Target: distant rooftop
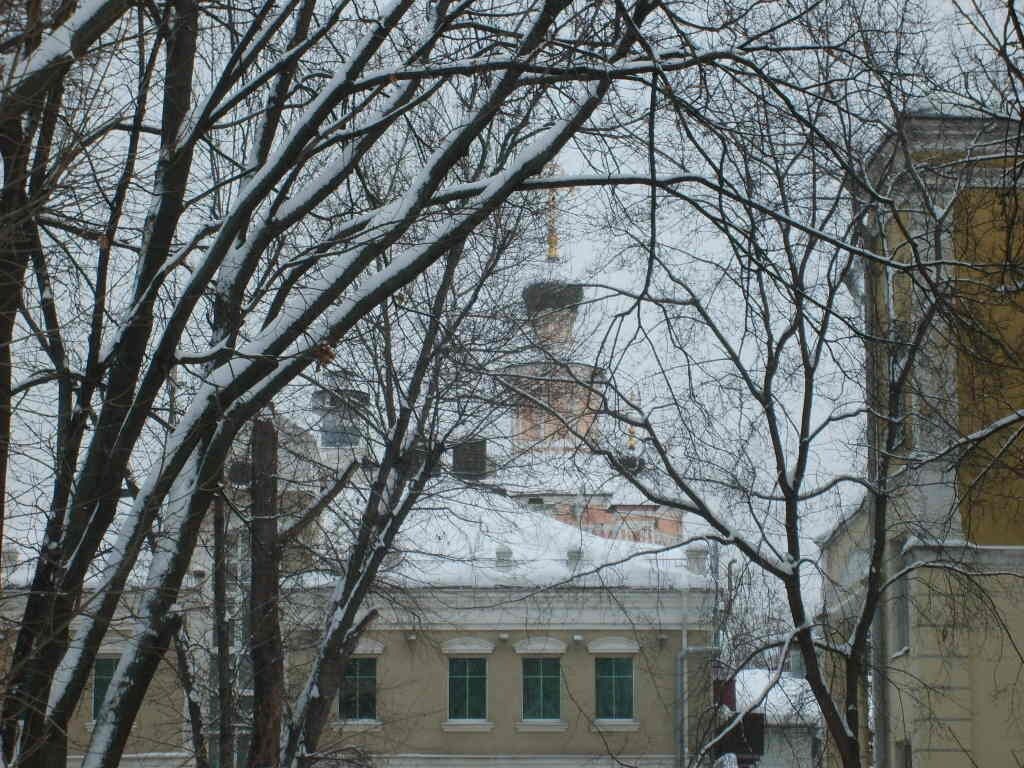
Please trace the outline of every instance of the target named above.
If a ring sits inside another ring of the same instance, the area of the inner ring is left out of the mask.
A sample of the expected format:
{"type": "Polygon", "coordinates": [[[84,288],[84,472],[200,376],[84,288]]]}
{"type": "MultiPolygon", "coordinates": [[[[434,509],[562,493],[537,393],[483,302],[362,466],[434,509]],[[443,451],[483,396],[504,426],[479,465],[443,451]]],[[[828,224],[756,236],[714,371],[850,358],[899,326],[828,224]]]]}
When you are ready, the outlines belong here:
{"type": "Polygon", "coordinates": [[[745,669],[736,673],[736,706],[738,712],[749,711],[764,714],[766,725],[801,725],[814,726],[820,724],[820,712],[807,680],[802,677],[767,669],[745,669]]]}
{"type": "Polygon", "coordinates": [[[503,586],[547,587],[568,583],[577,586],[624,586],[642,588],[676,589],[705,584],[705,577],[687,570],[687,553],[683,547],[668,548],[600,537],[555,519],[507,497],[461,487],[427,502],[410,516],[400,536],[399,548],[405,555],[391,577],[407,585],[492,587],[503,586]]]}

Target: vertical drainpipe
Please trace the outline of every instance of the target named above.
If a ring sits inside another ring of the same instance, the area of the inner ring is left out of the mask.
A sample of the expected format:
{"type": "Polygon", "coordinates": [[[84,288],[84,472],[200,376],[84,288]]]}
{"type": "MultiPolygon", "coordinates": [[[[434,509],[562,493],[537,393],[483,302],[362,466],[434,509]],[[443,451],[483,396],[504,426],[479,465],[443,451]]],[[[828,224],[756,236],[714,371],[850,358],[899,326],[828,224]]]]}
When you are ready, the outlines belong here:
{"type": "MultiPolygon", "coordinates": [[[[705,654],[712,656],[718,653],[719,647],[712,645],[706,645],[690,646],[686,645],[679,655],[677,661],[677,669],[682,674],[680,691],[684,691],[688,661],[689,654],[705,654]]],[[[681,704],[682,710],[681,726],[682,730],[681,739],[677,742],[680,749],[679,766],[684,765],[689,758],[688,741],[689,700],[681,704]]],[[[714,698],[713,683],[711,684],[712,701],[710,705],[715,706],[714,698]]],[[[676,696],[681,700],[682,696],[676,696]]]]}
{"type": "MultiPolygon", "coordinates": [[[[682,628],[681,649],[676,659],[675,717],[674,722],[676,754],[676,768],[682,768],[687,765],[690,757],[688,740],[689,732],[689,702],[686,688],[688,664],[688,658],[691,653],[704,653],[716,656],[720,650],[720,638],[718,625],[718,576],[719,554],[716,546],[711,554],[714,577],[712,616],[714,634],[711,645],[688,646],[687,634],[689,615],[689,584],[682,592],[682,628]]],[[[712,706],[716,706],[712,682],[712,706]]],[[[693,574],[687,562],[687,572],[693,574]]]]}
{"type": "MultiPolygon", "coordinates": [[[[887,612],[883,604],[876,608],[871,630],[872,638],[871,659],[873,666],[871,673],[874,704],[873,715],[875,734],[873,741],[873,761],[875,768],[888,768],[888,758],[889,718],[886,677],[883,671],[888,660],[888,642],[886,622],[887,612]]],[[[883,578],[887,575],[888,569],[885,557],[883,563],[883,578]]]]}
{"type": "Polygon", "coordinates": [[[687,747],[686,743],[685,712],[683,702],[686,665],[686,650],[681,650],[676,657],[676,685],[674,726],[675,732],[676,757],[675,764],[676,768],[682,768],[687,747]]]}
{"type": "Polygon", "coordinates": [[[675,752],[676,750],[675,768],[683,768],[687,753],[687,707],[685,701],[686,659],[688,647],[687,631],[688,625],[688,588],[683,588],[682,593],[682,612],[681,649],[676,658],[676,665],[674,729],[675,752]]]}

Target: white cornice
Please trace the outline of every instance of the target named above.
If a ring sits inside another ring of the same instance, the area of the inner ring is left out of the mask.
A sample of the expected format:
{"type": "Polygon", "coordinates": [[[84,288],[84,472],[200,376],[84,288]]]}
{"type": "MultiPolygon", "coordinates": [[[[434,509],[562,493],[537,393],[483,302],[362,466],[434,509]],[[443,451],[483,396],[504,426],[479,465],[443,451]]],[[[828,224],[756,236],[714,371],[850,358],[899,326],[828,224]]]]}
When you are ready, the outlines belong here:
{"type": "MultiPolygon", "coordinates": [[[[972,161],[1011,157],[1017,152],[1014,142],[1020,123],[1004,119],[922,112],[905,114],[901,117],[899,128],[908,142],[911,153],[924,159],[934,155],[939,163],[949,163],[948,154],[970,153],[971,160],[962,164],[958,172],[951,174],[957,178],[956,186],[961,186],[965,178],[984,170],[976,166],[972,167],[972,161]]],[[[884,138],[869,160],[869,177],[875,180],[890,178],[900,183],[903,166],[902,148],[894,131],[884,138]]],[[[928,178],[929,185],[949,186],[950,174],[943,177],[928,178]]],[[[911,183],[905,179],[901,182],[906,185],[911,183]]]]}
{"type": "Polygon", "coordinates": [[[983,576],[995,569],[1012,573],[1017,575],[1024,574],[1024,546],[1006,545],[981,545],[954,539],[936,542],[925,542],[911,537],[902,549],[905,554],[913,552],[912,559],[920,562],[935,563],[935,567],[947,566],[959,569],[969,569],[972,575],[983,576]]]}
{"type": "MultiPolygon", "coordinates": [[[[484,630],[521,631],[525,628],[538,635],[556,631],[609,631],[619,634],[627,626],[633,629],[665,631],[709,629],[712,615],[712,593],[707,590],[701,590],[573,589],[536,590],[485,588],[404,589],[400,601],[390,595],[372,596],[366,600],[365,610],[377,609],[378,616],[373,625],[375,630],[424,630],[474,632],[484,630]]],[[[322,626],[322,592],[307,592],[292,601],[290,609],[303,626],[313,629],[322,626]]]]}

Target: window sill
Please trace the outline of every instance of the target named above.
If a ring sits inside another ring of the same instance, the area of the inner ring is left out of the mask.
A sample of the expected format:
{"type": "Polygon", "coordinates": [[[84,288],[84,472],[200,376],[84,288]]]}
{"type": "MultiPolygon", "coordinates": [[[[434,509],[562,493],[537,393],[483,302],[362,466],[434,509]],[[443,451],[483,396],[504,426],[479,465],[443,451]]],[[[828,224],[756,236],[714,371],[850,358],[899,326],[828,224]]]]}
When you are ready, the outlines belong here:
{"type": "Polygon", "coordinates": [[[382,721],[375,719],[361,719],[357,720],[335,720],[330,723],[333,729],[346,731],[351,733],[358,732],[379,731],[383,725],[382,721]]]}
{"type": "Polygon", "coordinates": [[[490,732],[494,729],[495,725],[494,721],[476,719],[452,720],[450,719],[442,722],[441,727],[444,732],[458,732],[483,733],[490,732]]]}
{"type": "Polygon", "coordinates": [[[515,727],[517,732],[532,733],[555,732],[565,732],[568,728],[568,722],[560,720],[524,720],[516,722],[515,727]]]}
{"type": "Polygon", "coordinates": [[[627,732],[639,732],[640,724],[637,720],[629,719],[595,719],[591,725],[591,731],[596,733],[627,732]]]}

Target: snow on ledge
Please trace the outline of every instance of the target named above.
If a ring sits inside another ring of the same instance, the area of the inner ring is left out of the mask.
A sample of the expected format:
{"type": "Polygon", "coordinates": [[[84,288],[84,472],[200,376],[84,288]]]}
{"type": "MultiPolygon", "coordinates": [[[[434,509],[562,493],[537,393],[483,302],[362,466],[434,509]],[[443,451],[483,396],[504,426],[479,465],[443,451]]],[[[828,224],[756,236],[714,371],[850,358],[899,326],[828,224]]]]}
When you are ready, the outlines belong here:
{"type": "Polygon", "coordinates": [[[356,655],[369,656],[378,656],[384,653],[384,643],[379,640],[371,638],[360,638],[353,653],[356,655]]]}
{"type": "Polygon", "coordinates": [[[516,654],[544,654],[559,655],[565,653],[567,646],[564,642],[556,638],[550,637],[531,637],[519,641],[515,643],[514,647],[516,654]]]}
{"type": "Polygon", "coordinates": [[[603,637],[590,641],[587,646],[588,650],[591,654],[605,653],[616,653],[633,654],[639,652],[639,645],[635,640],[624,637],[603,637]]]}
{"type": "Polygon", "coordinates": [[[445,642],[442,647],[442,652],[447,655],[462,654],[472,654],[476,655],[493,653],[495,647],[494,643],[481,638],[465,637],[454,638],[445,642]]]}

